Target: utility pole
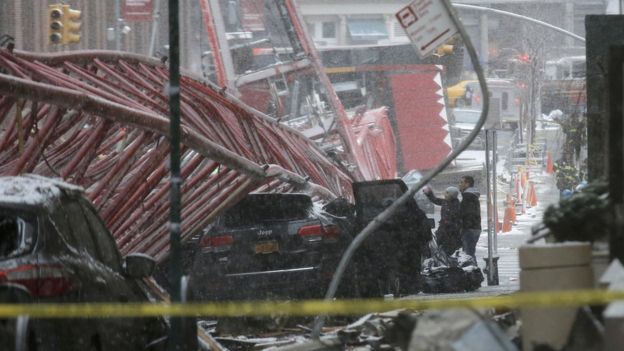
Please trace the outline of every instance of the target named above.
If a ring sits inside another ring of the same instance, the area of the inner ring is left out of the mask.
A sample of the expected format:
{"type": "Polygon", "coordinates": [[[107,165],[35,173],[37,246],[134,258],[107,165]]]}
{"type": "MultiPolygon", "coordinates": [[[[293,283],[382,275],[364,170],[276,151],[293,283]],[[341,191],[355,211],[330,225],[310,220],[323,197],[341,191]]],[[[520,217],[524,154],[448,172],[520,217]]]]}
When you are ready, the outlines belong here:
{"type": "Polygon", "coordinates": [[[115,44],[115,50],[120,51],[121,49],[121,19],[120,0],[115,0],[115,18],[114,22],[115,44]]]}
{"type": "MultiPolygon", "coordinates": [[[[170,177],[170,260],[169,274],[172,283],[171,300],[175,304],[181,302],[181,280],[182,276],[181,261],[181,186],[182,180],[180,172],[180,86],[179,51],[179,5],[177,0],[169,0],[169,85],[168,89],[170,116],[170,177]]],[[[185,350],[183,336],[183,323],[181,317],[171,318],[171,325],[168,346],[169,351],[185,350]]]]}
{"type": "Polygon", "coordinates": [[[156,38],[158,31],[158,24],[160,16],[160,0],[155,0],[155,2],[152,23],[152,27],[150,43],[148,54],[148,56],[153,56],[154,54],[156,42],[156,38]]]}
{"type": "Polygon", "coordinates": [[[500,125],[500,114],[499,99],[493,97],[490,101],[490,113],[488,117],[489,120],[484,127],[485,131],[486,181],[487,230],[488,238],[488,256],[484,258],[486,265],[488,286],[499,285],[498,262],[499,259],[497,247],[497,225],[498,221],[497,198],[497,186],[496,182],[497,174],[496,170],[497,164],[496,160],[497,154],[497,141],[496,130],[500,125]]]}
{"type": "Polygon", "coordinates": [[[483,66],[484,71],[487,73],[489,69],[489,35],[488,37],[489,31],[488,16],[486,12],[482,12],[480,16],[479,25],[480,23],[480,59],[483,66]]]}

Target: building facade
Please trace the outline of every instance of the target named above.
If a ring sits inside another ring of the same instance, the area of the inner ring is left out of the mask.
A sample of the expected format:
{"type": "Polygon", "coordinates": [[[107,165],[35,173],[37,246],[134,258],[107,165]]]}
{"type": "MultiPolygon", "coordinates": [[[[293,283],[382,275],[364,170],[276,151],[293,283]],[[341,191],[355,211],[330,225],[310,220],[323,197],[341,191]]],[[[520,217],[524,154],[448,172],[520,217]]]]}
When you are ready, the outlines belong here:
{"type": "MultiPolygon", "coordinates": [[[[17,49],[40,52],[53,52],[83,49],[117,49],[147,55],[165,53],[168,40],[167,15],[167,2],[163,0],[150,0],[154,9],[152,19],[141,21],[124,21],[124,1],[67,0],[63,2],[82,12],[81,43],[59,46],[48,43],[48,5],[61,2],[57,0],[21,0],[17,1],[0,1],[0,34],[12,35],[17,49]]],[[[358,45],[380,45],[408,43],[408,39],[393,15],[410,1],[408,0],[296,0],[307,26],[307,31],[319,48],[358,45]]],[[[462,0],[461,3],[490,7],[533,17],[585,36],[584,17],[588,14],[604,14],[609,0],[462,0]]],[[[485,65],[497,57],[502,50],[509,48],[521,52],[531,45],[524,38],[530,38],[535,26],[523,22],[462,9],[459,13],[485,65]]],[[[210,50],[202,21],[199,0],[184,0],[180,2],[181,61],[183,66],[197,72],[201,70],[204,53],[210,50]]],[[[554,56],[560,56],[560,51],[569,51],[580,45],[571,38],[555,35],[551,32],[544,31],[536,33],[538,37],[548,38],[544,44],[554,56]]],[[[236,0],[237,6],[256,6],[262,0],[236,0]]]]}
{"type": "MultiPolygon", "coordinates": [[[[163,0],[149,0],[153,9],[152,15],[140,21],[124,20],[124,1],[61,0],[0,0],[0,35],[4,34],[14,37],[15,49],[38,52],[55,52],[90,49],[99,50],[119,50],[147,55],[166,54],[166,45],[168,41],[167,12],[167,2],[163,0]],[[79,43],[64,45],[51,45],[48,40],[48,5],[60,3],[69,5],[74,9],[81,11],[81,39],[79,43]],[[118,30],[114,31],[117,24],[118,30]]],[[[182,0],[180,4],[180,22],[181,44],[183,48],[180,52],[182,66],[189,68],[198,68],[201,63],[201,52],[209,49],[201,20],[199,0],[182,0]]]]}
{"type": "MultiPolygon", "coordinates": [[[[366,44],[377,44],[381,45],[405,43],[409,40],[396,20],[394,14],[409,3],[409,0],[345,0],[341,1],[321,0],[297,0],[310,34],[318,48],[327,47],[366,44]]],[[[581,44],[570,37],[561,36],[530,23],[472,10],[458,9],[458,13],[464,24],[483,61],[487,65],[491,57],[496,57],[502,49],[511,48],[520,52],[526,51],[532,43],[523,42],[524,38],[539,37],[548,39],[543,43],[538,44],[545,46],[555,56],[563,54],[567,51],[584,51],[584,49],[573,50],[581,44]]],[[[487,7],[507,11],[537,19],[562,28],[584,37],[585,33],[584,20],[586,14],[604,14],[608,0],[463,0],[457,3],[487,7]]]]}

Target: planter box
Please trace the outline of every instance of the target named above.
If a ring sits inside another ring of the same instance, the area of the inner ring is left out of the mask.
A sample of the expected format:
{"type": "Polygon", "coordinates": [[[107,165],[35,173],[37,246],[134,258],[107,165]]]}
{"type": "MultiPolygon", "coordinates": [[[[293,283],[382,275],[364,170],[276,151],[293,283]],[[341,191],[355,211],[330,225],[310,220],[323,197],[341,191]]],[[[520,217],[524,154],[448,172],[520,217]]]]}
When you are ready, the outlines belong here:
{"type": "MultiPolygon", "coordinates": [[[[520,290],[524,292],[582,289],[589,289],[594,287],[593,271],[591,265],[592,249],[590,243],[572,242],[561,243],[524,245],[519,248],[520,274],[520,290]]],[[[545,344],[556,350],[561,349],[566,343],[576,316],[576,308],[528,309],[530,308],[521,309],[523,351],[533,350],[535,346],[545,344]]]]}

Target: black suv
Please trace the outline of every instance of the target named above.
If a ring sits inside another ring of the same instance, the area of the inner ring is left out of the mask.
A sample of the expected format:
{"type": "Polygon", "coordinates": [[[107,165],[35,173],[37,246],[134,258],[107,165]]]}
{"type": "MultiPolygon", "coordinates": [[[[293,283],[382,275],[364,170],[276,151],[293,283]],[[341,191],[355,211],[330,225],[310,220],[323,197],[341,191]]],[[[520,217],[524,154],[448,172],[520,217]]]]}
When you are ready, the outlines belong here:
{"type": "MultiPolygon", "coordinates": [[[[19,303],[149,302],[146,288],[140,279],[150,276],[155,263],[150,257],[134,253],[122,260],[113,238],[91,204],[84,196],[81,188],[62,182],[32,175],[14,177],[0,177],[0,303],[19,303]]],[[[162,318],[95,318],[91,319],[52,319],[30,320],[25,330],[25,342],[30,350],[138,350],[147,347],[164,348],[167,326],[162,318]]],[[[0,320],[0,343],[3,349],[14,349],[16,325],[13,319],[0,320]]]]}
{"type": "Polygon", "coordinates": [[[224,213],[199,239],[199,248],[192,267],[190,283],[192,294],[196,299],[211,300],[240,299],[270,297],[320,297],[324,292],[342,253],[351,239],[341,222],[312,201],[307,194],[252,193],[224,213]]]}
{"type": "MultiPolygon", "coordinates": [[[[408,189],[402,180],[389,180],[354,183],[355,206],[340,197],[323,207],[314,203],[307,194],[254,193],[248,196],[217,219],[200,238],[191,273],[192,296],[201,300],[255,299],[274,297],[289,298],[318,298],[324,295],[340,258],[353,238],[362,228],[408,189]]],[[[398,294],[416,293],[420,288],[420,264],[421,254],[431,236],[431,222],[411,198],[396,214],[365,242],[357,252],[340,285],[338,296],[381,296],[389,293],[398,294]]]]}

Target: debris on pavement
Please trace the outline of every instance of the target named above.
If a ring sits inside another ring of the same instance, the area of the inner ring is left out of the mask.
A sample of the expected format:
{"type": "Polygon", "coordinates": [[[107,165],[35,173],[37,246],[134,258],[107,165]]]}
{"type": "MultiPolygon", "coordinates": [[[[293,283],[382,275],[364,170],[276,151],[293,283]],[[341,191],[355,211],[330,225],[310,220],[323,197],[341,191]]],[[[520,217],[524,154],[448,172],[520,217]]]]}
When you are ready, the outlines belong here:
{"type": "MultiPolygon", "coordinates": [[[[253,334],[239,335],[219,334],[217,326],[220,322],[203,321],[198,324],[200,331],[207,335],[206,339],[210,341],[210,348],[214,350],[240,350],[305,351],[329,349],[368,350],[477,350],[485,349],[492,350],[516,350],[519,339],[519,326],[515,313],[508,311],[492,311],[458,310],[436,310],[420,311],[398,310],[381,313],[368,314],[347,325],[324,328],[319,340],[312,340],[311,329],[305,325],[289,325],[278,331],[267,330],[253,334]]],[[[334,324],[344,320],[333,320],[334,324]]]]}
{"type": "Polygon", "coordinates": [[[478,290],[484,278],[480,268],[471,256],[466,254],[461,250],[455,251],[452,255],[448,256],[436,245],[433,239],[429,245],[431,257],[423,261],[422,277],[423,279],[423,291],[427,293],[446,293],[478,290]]]}
{"type": "Polygon", "coordinates": [[[490,321],[481,320],[468,329],[462,336],[461,338],[452,344],[453,350],[462,351],[470,351],[487,350],[496,351],[517,350],[517,348],[509,341],[498,327],[490,321]]]}

